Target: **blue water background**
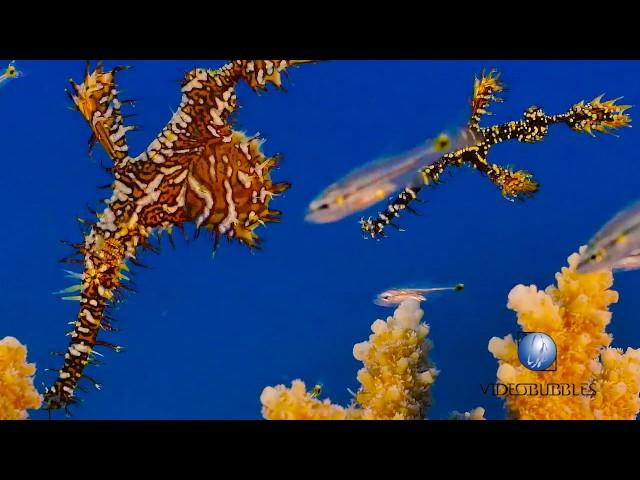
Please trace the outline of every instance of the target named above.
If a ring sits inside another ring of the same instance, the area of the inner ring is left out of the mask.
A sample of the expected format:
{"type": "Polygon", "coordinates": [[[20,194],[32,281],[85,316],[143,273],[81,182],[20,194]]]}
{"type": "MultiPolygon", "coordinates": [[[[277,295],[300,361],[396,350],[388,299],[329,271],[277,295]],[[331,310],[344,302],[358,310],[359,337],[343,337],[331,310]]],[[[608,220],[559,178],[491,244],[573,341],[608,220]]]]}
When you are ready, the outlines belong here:
{"type": "MultiPolygon", "coordinates": [[[[489,338],[518,332],[514,313],[506,309],[508,291],[518,283],[548,286],[571,253],[577,250],[611,215],[640,196],[640,137],[632,128],[619,132],[622,137],[577,134],[562,126],[553,127],[547,140],[530,146],[510,141],[491,150],[491,161],[530,170],[543,187],[534,199],[517,204],[504,200],[494,186],[470,169],[455,172],[438,190],[425,191],[421,217],[406,216],[400,221],[406,230],[379,242],[363,240],[355,216],[330,226],[304,223],[305,208],[318,192],[360,164],[409,149],[466,120],[473,79],[483,68],[498,67],[509,87],[505,103],[494,106],[484,124],[517,119],[533,103],[550,113],[562,113],[574,103],[606,92],[608,98],[624,95],[626,103],[640,103],[640,63],[629,61],[333,61],[293,68],[285,92],[273,91],[257,96],[244,85],[238,88],[237,128],[266,136],[265,153],[285,155],[273,178],[292,182],[293,187],[272,204],[283,212],[282,223],[259,229],[265,249],[252,255],[241,245],[223,243],[214,261],[208,236],[186,242],[177,234],[175,251],[164,241],[161,255],[145,254],[142,260],[152,268],[136,270],[137,291],[114,313],[122,332],[102,336],[127,348],[120,354],[104,351],[106,365],[89,370],[104,386],[98,393],[88,384],[82,407],[74,410],[74,419],[261,419],[259,397],[263,388],[301,378],[311,385],[322,381],[323,394],[344,405],[351,400],[346,388],[357,389],[356,371],[362,366],[352,357],[352,345],[368,338],[371,322],[392,312],[371,303],[374,295],[385,288],[406,283],[442,286],[465,282],[464,293],[443,295],[423,305],[434,345],[432,358],[442,372],[435,385],[429,418],[446,418],[451,411],[485,406],[488,419],[505,417],[501,400],[483,394],[479,384],[494,382],[497,363],[487,349],[489,338]]],[[[2,189],[0,336],[13,335],[28,345],[30,360],[38,363],[37,386],[54,378],[43,369],[61,365],[49,352],[66,350],[68,322],[75,320],[78,304],[57,299],[52,293],[71,284],[58,261],[70,252],[59,240],[82,241],[75,216],[91,217],[85,206],[101,209],[98,201],[109,195],[95,187],[111,182],[99,163],[108,159],[98,145],[92,161],[87,156],[88,127],[79,114],[69,111],[64,89],[70,76],[81,81],[84,61],[17,61],[25,76],[0,89],[2,189]]],[[[136,68],[120,75],[121,98],[137,98],[134,121],[142,130],[128,135],[131,154],[139,154],[168,120],[180,99],[179,80],[193,66],[216,68],[224,61],[106,61],[107,68],[123,62],[136,68]]],[[[617,274],[615,288],[621,293],[610,328],[616,347],[640,347],[640,273],[617,274]]],[[[33,412],[31,418],[46,418],[46,412],[33,412]]]]}

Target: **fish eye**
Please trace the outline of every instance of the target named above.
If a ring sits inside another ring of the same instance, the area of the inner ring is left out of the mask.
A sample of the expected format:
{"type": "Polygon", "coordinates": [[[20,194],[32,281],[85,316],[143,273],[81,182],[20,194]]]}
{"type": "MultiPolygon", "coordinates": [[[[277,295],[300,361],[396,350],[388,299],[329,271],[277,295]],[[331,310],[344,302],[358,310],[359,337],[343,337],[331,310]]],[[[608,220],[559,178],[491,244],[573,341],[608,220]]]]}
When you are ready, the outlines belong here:
{"type": "Polygon", "coordinates": [[[603,257],[603,251],[601,250],[592,254],[588,257],[591,262],[595,262],[600,261],[603,257]]]}
{"type": "Polygon", "coordinates": [[[325,204],[327,203],[323,204],[317,207],[317,210],[325,210],[329,208],[329,204],[325,204]]]}
{"type": "Polygon", "coordinates": [[[15,67],[11,66],[12,67],[8,67],[6,73],[10,76],[14,76],[16,74],[16,70],[15,67]]]}
{"type": "Polygon", "coordinates": [[[439,151],[448,150],[451,146],[450,138],[445,134],[441,134],[436,140],[434,146],[437,151],[439,151]]]}

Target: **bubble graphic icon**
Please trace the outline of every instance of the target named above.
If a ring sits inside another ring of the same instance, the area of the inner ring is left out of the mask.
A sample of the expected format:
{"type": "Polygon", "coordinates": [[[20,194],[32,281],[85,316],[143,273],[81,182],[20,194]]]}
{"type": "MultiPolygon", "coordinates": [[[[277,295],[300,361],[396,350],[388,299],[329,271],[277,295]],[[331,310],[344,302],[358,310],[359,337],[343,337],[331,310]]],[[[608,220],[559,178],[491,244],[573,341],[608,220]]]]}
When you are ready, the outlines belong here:
{"type": "Polygon", "coordinates": [[[544,333],[540,332],[531,332],[522,337],[518,346],[518,354],[521,364],[532,371],[544,371],[550,369],[556,359],[557,351],[555,343],[551,337],[544,333]]]}

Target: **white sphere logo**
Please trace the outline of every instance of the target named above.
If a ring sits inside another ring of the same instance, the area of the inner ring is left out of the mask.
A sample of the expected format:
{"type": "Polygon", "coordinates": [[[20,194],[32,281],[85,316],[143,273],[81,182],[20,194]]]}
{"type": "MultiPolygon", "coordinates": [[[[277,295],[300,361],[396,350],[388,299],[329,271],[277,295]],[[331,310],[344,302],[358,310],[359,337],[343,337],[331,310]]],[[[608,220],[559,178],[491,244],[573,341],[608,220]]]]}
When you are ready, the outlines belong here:
{"type": "Polygon", "coordinates": [[[522,337],[518,346],[518,354],[521,364],[532,371],[544,371],[549,369],[553,364],[557,355],[557,351],[555,343],[549,335],[539,332],[531,332],[522,337]]]}

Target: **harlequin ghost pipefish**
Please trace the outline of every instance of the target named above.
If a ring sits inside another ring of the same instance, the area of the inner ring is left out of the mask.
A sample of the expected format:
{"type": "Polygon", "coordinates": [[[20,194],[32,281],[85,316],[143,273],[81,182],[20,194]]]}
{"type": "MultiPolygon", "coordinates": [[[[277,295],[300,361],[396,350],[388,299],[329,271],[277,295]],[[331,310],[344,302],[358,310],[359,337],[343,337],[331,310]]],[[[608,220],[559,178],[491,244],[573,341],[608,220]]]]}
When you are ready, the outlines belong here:
{"type": "Polygon", "coordinates": [[[138,254],[141,249],[155,249],[149,240],[152,233],[171,232],[174,226],[181,227],[189,221],[214,233],[214,252],[222,235],[253,248],[258,247],[259,238],[254,231],[260,225],[279,220],[280,212],[269,208],[271,198],[288,189],[289,183],[273,183],[269,174],[278,162],[278,156],[266,158],[261,151],[261,138],[249,138],[232,128],[228,120],[237,107],[235,86],[242,79],[255,91],[265,90],[269,83],[281,88],[281,76],[288,68],[306,60],[236,60],[217,70],[195,69],[187,73],[182,82],[182,98],[179,108],[146,150],[136,157],[129,156],[126,134],[135,127],[124,125],[121,108],[132,101],[119,99],[114,76],[125,67],[104,71],[100,63],[91,74],[88,64],[83,83],[78,85],[71,80],[73,90],[67,92],[77,109],[89,124],[92,134],[91,144],[99,141],[114,164],[108,170],[113,174],[112,193],[96,222],[81,221],[89,227],[82,243],[72,245],[79,257],[65,260],[83,266],[83,273],[70,273],[81,282],[61,292],[75,294],[64,298],[81,302],[79,312],[70,332],[70,342],[56,381],[45,393],[45,409],[67,408],[79,401],[75,393],[79,380],[86,379],[99,387],[95,380],[84,373],[86,364],[97,363],[95,347],[111,347],[118,352],[122,347],[97,339],[99,330],[113,331],[107,311],[108,304],[117,301],[128,280],[129,262],[138,265],[138,254]]]}
{"type": "Polygon", "coordinates": [[[421,185],[406,187],[376,218],[359,221],[366,238],[385,236],[385,227],[389,225],[399,229],[392,221],[399,216],[402,210],[414,211],[410,207],[412,203],[418,201],[418,193],[426,186],[437,186],[444,172],[454,167],[470,165],[484,175],[501,190],[503,196],[509,200],[524,199],[533,195],[538,191],[539,186],[530,173],[522,170],[515,171],[488,162],[487,157],[489,151],[494,145],[511,140],[517,140],[524,143],[533,143],[541,141],[545,138],[551,125],[556,124],[564,124],[576,132],[586,132],[593,136],[593,131],[608,133],[610,129],[630,126],[631,118],[624,112],[631,106],[615,104],[618,99],[602,102],[602,95],[587,103],[583,101],[572,106],[566,113],[557,115],[546,115],[541,108],[533,106],[526,110],[523,119],[485,128],[480,127],[479,123],[491,102],[502,102],[501,98],[497,96],[505,88],[496,71],[492,71],[487,75],[483,74],[480,79],[475,80],[473,96],[471,103],[471,116],[468,127],[478,140],[474,144],[465,146],[443,155],[436,161],[420,169],[421,185]]]}

